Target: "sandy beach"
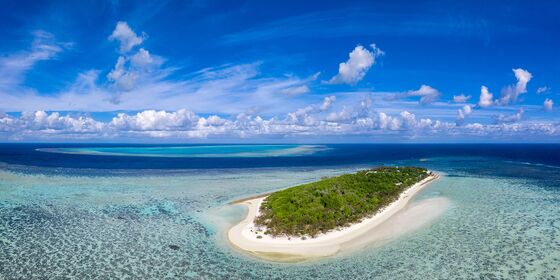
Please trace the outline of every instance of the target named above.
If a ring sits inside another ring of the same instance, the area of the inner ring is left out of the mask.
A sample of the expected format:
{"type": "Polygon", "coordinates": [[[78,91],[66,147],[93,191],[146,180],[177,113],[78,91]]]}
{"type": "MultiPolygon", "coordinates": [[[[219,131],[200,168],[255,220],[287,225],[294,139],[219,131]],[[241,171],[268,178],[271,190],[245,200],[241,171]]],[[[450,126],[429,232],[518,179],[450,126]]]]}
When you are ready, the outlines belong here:
{"type": "Polygon", "coordinates": [[[255,226],[253,222],[255,217],[259,215],[259,208],[266,196],[260,197],[255,197],[245,200],[236,202],[249,208],[246,217],[230,229],[227,234],[229,242],[236,248],[251,254],[267,259],[277,261],[294,261],[331,256],[347,249],[353,249],[365,246],[372,243],[379,242],[421,226],[423,222],[428,222],[434,219],[447,208],[448,203],[445,198],[438,198],[430,199],[421,202],[422,206],[416,205],[409,207],[408,211],[402,211],[413,196],[431,182],[439,178],[438,174],[432,173],[432,175],[417,183],[403,192],[395,202],[377,212],[374,216],[364,219],[360,222],[338,230],[333,230],[325,234],[321,234],[314,238],[305,238],[274,237],[263,234],[264,229],[255,226]],[[398,223],[387,222],[394,216],[398,223]],[[421,211],[426,208],[431,211],[421,211]],[[425,214],[424,218],[418,213],[425,214]]]}

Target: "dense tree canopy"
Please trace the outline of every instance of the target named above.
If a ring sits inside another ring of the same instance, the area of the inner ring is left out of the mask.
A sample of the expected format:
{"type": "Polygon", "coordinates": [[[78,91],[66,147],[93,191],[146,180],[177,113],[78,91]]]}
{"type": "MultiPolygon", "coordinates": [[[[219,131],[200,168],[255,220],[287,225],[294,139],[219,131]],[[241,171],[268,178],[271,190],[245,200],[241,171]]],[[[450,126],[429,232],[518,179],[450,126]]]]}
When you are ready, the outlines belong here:
{"type": "Polygon", "coordinates": [[[426,169],[415,167],[380,167],[362,171],[353,174],[349,174],[323,179],[319,181],[293,187],[273,193],[266,198],[260,208],[260,213],[255,222],[259,226],[267,227],[267,234],[291,236],[313,236],[340,227],[346,226],[374,213],[397,199],[403,191],[417,182],[427,177],[429,173],[426,169]]]}

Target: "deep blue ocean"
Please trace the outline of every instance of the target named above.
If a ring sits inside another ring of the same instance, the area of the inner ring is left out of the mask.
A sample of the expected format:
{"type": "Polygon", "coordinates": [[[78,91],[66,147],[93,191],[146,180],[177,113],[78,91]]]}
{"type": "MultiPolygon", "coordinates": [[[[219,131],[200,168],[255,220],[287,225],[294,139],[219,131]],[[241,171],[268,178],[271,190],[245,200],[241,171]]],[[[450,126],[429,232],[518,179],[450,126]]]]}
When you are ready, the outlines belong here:
{"type": "Polygon", "coordinates": [[[0,144],[0,279],[252,279],[560,279],[560,144],[434,144],[194,145],[66,144],[0,144]],[[378,165],[409,165],[426,167],[443,175],[441,179],[429,185],[414,198],[410,207],[432,198],[444,198],[449,201],[449,208],[435,220],[414,231],[396,235],[381,243],[368,245],[357,251],[319,260],[286,264],[260,260],[231,248],[224,236],[228,228],[243,218],[246,209],[229,202],[239,199],[378,165]]]}
{"type": "MultiPolygon", "coordinates": [[[[315,153],[298,156],[246,157],[201,157],[197,158],[189,157],[156,157],[123,156],[119,155],[105,156],[85,154],[71,154],[42,152],[37,149],[84,148],[94,147],[109,148],[127,148],[144,149],[156,147],[170,148],[181,147],[208,147],[209,145],[171,145],[95,144],[0,144],[0,162],[11,164],[49,167],[107,169],[201,169],[234,168],[281,167],[330,166],[337,166],[377,162],[382,163],[391,161],[435,157],[483,157],[501,160],[507,160],[560,166],[560,144],[337,144],[321,145],[329,148],[315,153]]],[[[258,147],[260,145],[232,145],[225,148],[240,146],[258,147]]],[[[225,145],[210,145],[222,148],[225,145]]]]}

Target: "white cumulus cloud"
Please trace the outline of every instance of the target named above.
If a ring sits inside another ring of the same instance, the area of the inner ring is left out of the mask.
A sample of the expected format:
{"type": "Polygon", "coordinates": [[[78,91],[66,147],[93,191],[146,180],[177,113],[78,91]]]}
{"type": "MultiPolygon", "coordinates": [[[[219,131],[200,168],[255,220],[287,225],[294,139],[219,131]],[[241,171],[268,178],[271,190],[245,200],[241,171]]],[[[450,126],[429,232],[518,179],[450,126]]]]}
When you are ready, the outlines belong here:
{"type": "Polygon", "coordinates": [[[459,95],[454,95],[453,98],[453,102],[458,103],[464,103],[468,101],[471,97],[470,95],[468,96],[467,96],[463,94],[459,95]]]}
{"type": "Polygon", "coordinates": [[[497,101],[496,99],[496,104],[501,105],[505,105],[516,102],[519,96],[527,92],[527,86],[528,82],[532,79],[532,74],[526,70],[520,68],[512,69],[518,82],[514,85],[510,85],[502,90],[501,96],[497,101]]]}
{"type": "Polygon", "coordinates": [[[331,78],[327,83],[332,84],[348,84],[353,85],[362,80],[372,65],[374,65],[377,57],[384,55],[384,52],[378,48],[375,44],[370,45],[371,51],[360,45],[356,46],[353,51],[349,53],[349,59],[345,62],[340,63],[338,74],[331,78]]]}
{"type": "Polygon", "coordinates": [[[44,134],[48,135],[53,134],[67,134],[71,133],[88,134],[94,134],[98,135],[102,134],[107,125],[103,123],[95,120],[90,117],[84,116],[72,116],[68,114],[64,116],[57,112],[48,113],[44,111],[36,111],[34,112],[23,112],[19,118],[13,117],[9,115],[0,116],[0,131],[9,131],[23,133],[30,131],[39,134],[44,134]]]}
{"type": "Polygon", "coordinates": [[[136,54],[131,57],[131,63],[139,67],[146,67],[157,63],[156,59],[146,50],[144,48],[140,48],[136,54]]]}
{"type": "Polygon", "coordinates": [[[417,90],[412,90],[398,96],[401,97],[420,97],[419,103],[422,104],[428,104],[432,103],[438,99],[440,95],[440,92],[436,89],[428,85],[421,85],[421,87],[417,90]]]}
{"type": "Polygon", "coordinates": [[[457,124],[462,124],[466,117],[470,115],[472,112],[472,107],[468,105],[466,105],[464,106],[458,110],[457,117],[457,124]]]}
{"type": "Polygon", "coordinates": [[[293,112],[288,113],[286,118],[286,122],[290,124],[300,124],[311,125],[317,122],[316,120],[311,114],[322,112],[329,110],[336,99],[336,96],[328,96],[323,99],[322,103],[309,105],[303,108],[301,108],[293,112]]]}
{"type": "Polygon", "coordinates": [[[136,83],[138,77],[137,73],[129,71],[127,65],[126,67],[127,61],[124,56],[120,56],[117,61],[112,71],[108,73],[107,77],[109,81],[113,82],[118,90],[128,91],[133,89],[136,83]]]}
{"type": "Polygon", "coordinates": [[[493,105],[493,94],[489,92],[488,88],[485,86],[481,86],[481,90],[478,106],[483,107],[488,107],[493,105]]]}
{"type": "Polygon", "coordinates": [[[410,90],[406,92],[397,93],[391,94],[386,97],[387,100],[403,99],[411,97],[420,97],[419,102],[420,104],[425,105],[430,104],[436,101],[440,97],[441,93],[436,89],[428,85],[421,85],[419,89],[415,90],[410,90]]]}
{"type": "Polygon", "coordinates": [[[522,108],[520,108],[515,114],[509,115],[505,115],[501,114],[496,116],[495,119],[497,123],[512,123],[520,121],[523,117],[524,113],[524,109],[522,108]]]}
{"type": "Polygon", "coordinates": [[[553,107],[554,102],[550,99],[546,99],[543,104],[545,112],[546,111],[550,111],[554,108],[553,107]]]}
{"type": "Polygon", "coordinates": [[[157,130],[161,131],[170,130],[183,130],[190,129],[198,123],[200,117],[191,111],[185,109],[181,109],[174,112],[159,111],[153,110],[148,110],[140,112],[135,115],[131,116],[120,112],[117,117],[113,118],[109,125],[120,130],[137,130],[142,131],[157,130]]]}
{"type": "Polygon", "coordinates": [[[336,100],[336,96],[332,95],[334,96],[329,96],[324,98],[323,102],[319,108],[322,111],[328,110],[332,105],[332,103],[336,100]]]}
{"type": "Polygon", "coordinates": [[[139,36],[132,30],[126,22],[119,21],[111,35],[109,37],[110,40],[115,40],[119,41],[120,45],[120,50],[123,54],[129,51],[134,47],[142,43],[145,39],[145,35],[139,36]]]}
{"type": "Polygon", "coordinates": [[[546,93],[550,91],[550,87],[546,86],[541,87],[537,88],[536,93],[538,94],[542,94],[546,93]]]}
{"type": "MultiPolygon", "coordinates": [[[[45,139],[56,140],[83,139],[135,139],[150,138],[185,139],[219,137],[221,139],[258,137],[288,137],[347,136],[358,135],[372,137],[383,135],[397,139],[423,137],[452,137],[461,136],[494,137],[498,136],[525,137],[560,136],[560,124],[556,122],[521,122],[524,113],[523,108],[511,115],[497,115],[493,124],[472,123],[464,125],[418,116],[407,110],[390,113],[375,111],[365,102],[361,102],[353,108],[345,107],[334,115],[325,113],[329,106],[321,106],[333,101],[331,97],[322,102],[304,107],[292,113],[287,114],[285,118],[275,116],[264,118],[251,111],[227,118],[214,115],[203,117],[187,109],[168,111],[145,110],[134,114],[120,113],[109,121],[99,121],[87,116],[72,114],[63,115],[57,112],[48,113],[44,111],[26,112],[20,115],[0,114],[0,135],[5,139],[45,139]]],[[[472,112],[472,107],[460,108],[465,117],[472,112]]]]}
{"type": "MultiPolygon", "coordinates": [[[[108,73],[107,78],[114,86],[118,91],[130,91],[136,87],[139,81],[147,82],[158,78],[158,72],[165,72],[163,71],[158,71],[163,61],[160,57],[154,56],[146,49],[140,48],[136,53],[132,54],[130,52],[133,47],[142,43],[143,38],[138,37],[130,27],[124,22],[119,22],[113,33],[109,38],[111,40],[118,39],[121,43],[121,51],[122,55],[119,56],[113,69],[108,73]]],[[[116,101],[117,96],[112,101],[116,101]]]]}

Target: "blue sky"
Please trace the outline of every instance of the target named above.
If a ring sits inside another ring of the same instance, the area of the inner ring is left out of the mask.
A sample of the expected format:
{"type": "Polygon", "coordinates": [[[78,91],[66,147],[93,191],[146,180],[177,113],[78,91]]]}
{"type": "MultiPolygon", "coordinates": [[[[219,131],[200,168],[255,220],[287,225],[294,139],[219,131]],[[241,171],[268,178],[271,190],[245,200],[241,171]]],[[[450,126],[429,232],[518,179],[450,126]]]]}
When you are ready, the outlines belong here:
{"type": "Polygon", "coordinates": [[[1,1],[0,26],[0,141],[202,142],[558,142],[560,138],[560,113],[555,102],[560,101],[560,39],[558,35],[560,4],[548,1],[462,1],[250,1],[74,1],[1,1]]]}

